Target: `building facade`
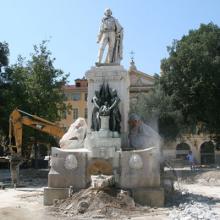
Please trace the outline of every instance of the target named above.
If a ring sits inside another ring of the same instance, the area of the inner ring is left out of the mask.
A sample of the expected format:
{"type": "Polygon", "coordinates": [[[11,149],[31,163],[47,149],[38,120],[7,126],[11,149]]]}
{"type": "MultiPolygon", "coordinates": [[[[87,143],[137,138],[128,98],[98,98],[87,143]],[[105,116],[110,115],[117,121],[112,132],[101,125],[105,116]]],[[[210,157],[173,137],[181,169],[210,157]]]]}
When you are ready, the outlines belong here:
{"type": "Polygon", "coordinates": [[[78,117],[82,117],[86,119],[87,119],[87,88],[88,84],[86,79],[84,78],[82,79],[76,79],[75,81],[75,85],[68,85],[64,86],[64,92],[66,99],[65,103],[67,106],[71,106],[71,109],[68,111],[62,113],[62,118],[59,122],[59,125],[66,128],[70,128],[69,127],[78,117]]]}
{"type": "Polygon", "coordinates": [[[165,142],[163,145],[163,153],[164,159],[170,162],[173,162],[174,165],[179,165],[181,166],[185,163],[183,162],[187,163],[186,158],[187,155],[190,150],[193,154],[195,159],[196,164],[207,165],[220,165],[220,143],[217,141],[215,141],[215,137],[209,134],[199,133],[201,134],[190,134],[184,135],[180,138],[174,141],[165,142]]]}
{"type": "Polygon", "coordinates": [[[154,77],[150,75],[145,73],[138,70],[137,69],[133,60],[132,60],[130,64],[129,70],[128,70],[130,78],[130,90],[129,88],[130,94],[130,105],[135,105],[139,94],[147,94],[152,87],[153,87],[155,80],[155,78],[154,77]]]}

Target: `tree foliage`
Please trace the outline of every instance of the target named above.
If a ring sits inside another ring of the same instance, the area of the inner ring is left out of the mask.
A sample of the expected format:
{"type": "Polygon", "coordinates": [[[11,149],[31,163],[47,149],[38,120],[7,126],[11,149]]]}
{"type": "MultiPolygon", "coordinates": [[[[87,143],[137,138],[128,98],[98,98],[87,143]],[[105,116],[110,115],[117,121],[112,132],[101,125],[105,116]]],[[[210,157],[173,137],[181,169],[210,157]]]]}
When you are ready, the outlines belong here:
{"type": "Polygon", "coordinates": [[[6,132],[8,132],[8,119],[11,111],[17,107],[29,113],[34,114],[49,120],[54,121],[59,120],[59,112],[65,110],[66,106],[64,103],[64,95],[62,91],[62,86],[66,84],[67,79],[68,75],[64,74],[63,70],[56,69],[54,66],[54,58],[51,58],[51,52],[47,48],[47,41],[43,41],[40,45],[34,47],[34,51],[29,60],[26,60],[20,56],[19,56],[16,64],[7,67],[4,73],[1,73],[4,88],[2,92],[5,101],[0,103],[1,112],[0,123],[1,128],[6,132]]]}
{"type": "Polygon", "coordinates": [[[5,82],[5,71],[2,71],[3,66],[5,68],[6,68],[8,64],[8,60],[9,52],[8,44],[5,42],[0,42],[0,133],[2,133],[1,128],[1,127],[5,125],[2,122],[4,121],[5,113],[5,106],[8,99],[8,98],[7,94],[10,89],[9,85],[8,84],[6,80],[5,82]]]}
{"type": "Polygon", "coordinates": [[[9,51],[8,44],[5,42],[0,42],[0,71],[1,73],[1,68],[8,65],[9,59],[8,61],[9,51]]]}
{"type": "Polygon", "coordinates": [[[161,78],[161,84],[166,95],[172,96],[172,101],[174,108],[181,111],[184,118],[184,122],[190,125],[195,125],[202,122],[208,131],[213,132],[220,132],[220,97],[219,99],[220,91],[220,28],[212,23],[206,25],[202,23],[199,29],[189,31],[188,35],[183,36],[181,40],[175,40],[172,45],[168,47],[169,57],[161,61],[161,68],[164,74],[161,78]]]}
{"type": "Polygon", "coordinates": [[[165,94],[160,84],[160,79],[157,79],[155,83],[153,88],[150,90],[148,94],[139,94],[137,98],[137,103],[131,106],[131,112],[134,112],[140,115],[146,123],[155,129],[160,135],[162,137],[166,139],[175,139],[180,133],[181,129],[183,129],[181,125],[182,121],[182,117],[181,112],[175,109],[172,104],[172,97],[165,94]]]}

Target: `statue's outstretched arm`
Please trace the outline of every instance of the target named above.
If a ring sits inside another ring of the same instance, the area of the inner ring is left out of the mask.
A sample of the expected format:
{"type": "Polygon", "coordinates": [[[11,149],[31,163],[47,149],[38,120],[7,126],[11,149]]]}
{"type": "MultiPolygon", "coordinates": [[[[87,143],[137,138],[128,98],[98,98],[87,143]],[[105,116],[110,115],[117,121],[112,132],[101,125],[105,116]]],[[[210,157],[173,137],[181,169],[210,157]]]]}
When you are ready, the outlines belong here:
{"type": "Polygon", "coordinates": [[[118,97],[114,100],[113,104],[109,107],[109,111],[110,110],[114,108],[119,104],[120,100],[118,97]]]}
{"type": "Polygon", "coordinates": [[[96,107],[99,109],[101,107],[97,104],[96,100],[98,99],[96,97],[92,97],[94,98],[92,99],[95,106],[96,107]]]}

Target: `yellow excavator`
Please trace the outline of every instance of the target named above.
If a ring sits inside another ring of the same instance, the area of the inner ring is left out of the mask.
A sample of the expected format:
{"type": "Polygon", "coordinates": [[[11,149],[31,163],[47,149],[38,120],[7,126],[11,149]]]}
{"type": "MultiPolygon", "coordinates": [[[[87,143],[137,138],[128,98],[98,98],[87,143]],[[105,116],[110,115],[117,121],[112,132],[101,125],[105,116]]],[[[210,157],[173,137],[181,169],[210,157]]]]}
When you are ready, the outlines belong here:
{"type": "Polygon", "coordinates": [[[28,113],[18,109],[14,109],[10,115],[9,120],[9,147],[11,155],[10,164],[12,183],[16,184],[20,181],[18,180],[19,174],[19,167],[23,160],[22,149],[23,124],[24,125],[30,127],[39,131],[42,132],[46,133],[59,139],[63,136],[65,132],[63,128],[60,127],[56,124],[35,115],[32,115],[28,113]],[[15,145],[12,144],[12,140],[13,136],[15,141],[15,145]]]}
{"type": "Polygon", "coordinates": [[[25,125],[35,129],[41,132],[43,132],[60,139],[64,134],[64,129],[60,127],[56,124],[35,115],[32,115],[28,113],[18,109],[16,109],[10,114],[9,123],[9,146],[11,150],[11,151],[15,152],[21,156],[23,128],[22,130],[23,125],[25,125]],[[15,145],[12,145],[12,139],[13,135],[15,139],[15,145]]]}

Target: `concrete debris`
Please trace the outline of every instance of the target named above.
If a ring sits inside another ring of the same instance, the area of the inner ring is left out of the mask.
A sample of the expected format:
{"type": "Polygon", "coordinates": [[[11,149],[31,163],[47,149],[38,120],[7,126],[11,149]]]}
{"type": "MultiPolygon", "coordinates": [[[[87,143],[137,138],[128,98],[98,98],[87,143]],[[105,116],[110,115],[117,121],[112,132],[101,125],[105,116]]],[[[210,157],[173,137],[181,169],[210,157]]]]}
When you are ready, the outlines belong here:
{"type": "MultiPolygon", "coordinates": [[[[125,214],[130,211],[136,209],[135,203],[133,199],[128,191],[119,190],[114,188],[97,189],[91,188],[81,190],[65,200],[60,200],[55,202],[54,206],[59,214],[67,216],[71,216],[82,215],[85,217],[99,216],[99,218],[103,218],[100,216],[115,217],[125,214]]],[[[138,211],[140,211],[141,207],[137,207],[138,211]]]]}
{"type": "Polygon", "coordinates": [[[82,202],[79,202],[77,209],[78,213],[81,213],[82,214],[86,212],[89,206],[88,202],[84,201],[80,201],[82,202]]]}
{"type": "Polygon", "coordinates": [[[220,219],[220,216],[215,213],[210,206],[206,203],[192,201],[191,203],[181,203],[179,206],[179,207],[173,209],[169,215],[170,219],[175,220],[216,220],[220,219]]]}
{"type": "Polygon", "coordinates": [[[202,185],[209,185],[216,186],[220,186],[220,172],[213,171],[209,171],[201,174],[196,175],[194,179],[196,182],[202,185]]]}
{"type": "Polygon", "coordinates": [[[107,187],[109,187],[113,186],[115,182],[114,180],[114,176],[110,175],[112,176],[102,175],[92,175],[91,178],[92,182],[91,184],[92,188],[98,188],[96,189],[100,188],[99,189],[107,187]]]}
{"type": "Polygon", "coordinates": [[[194,184],[197,183],[201,185],[216,186],[220,186],[220,174],[219,170],[212,170],[203,172],[205,171],[203,170],[194,170],[196,171],[182,172],[181,172],[180,176],[180,180],[184,183],[190,184],[194,184]]]}

